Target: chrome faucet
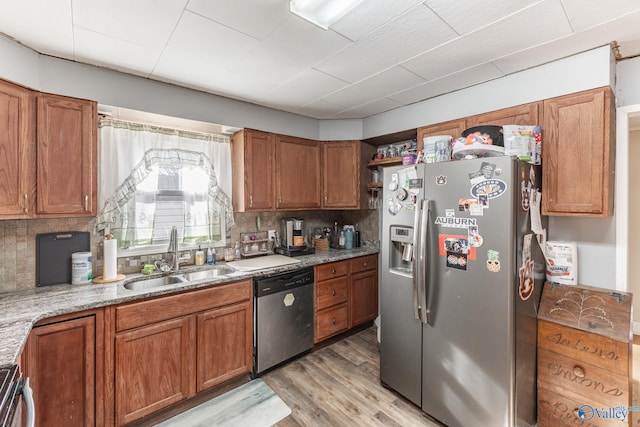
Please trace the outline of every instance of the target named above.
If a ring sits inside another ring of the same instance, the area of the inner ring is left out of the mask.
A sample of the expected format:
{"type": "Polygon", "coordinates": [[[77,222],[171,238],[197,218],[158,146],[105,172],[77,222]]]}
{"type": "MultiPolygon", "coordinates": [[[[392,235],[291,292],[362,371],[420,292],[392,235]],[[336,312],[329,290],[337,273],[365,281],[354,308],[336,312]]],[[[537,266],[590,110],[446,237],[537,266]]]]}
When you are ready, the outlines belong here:
{"type": "Polygon", "coordinates": [[[179,270],[178,247],[178,240],[177,227],[173,225],[170,235],[170,240],[168,250],[168,252],[173,255],[172,262],[171,266],[173,270],[177,271],[179,270]]]}

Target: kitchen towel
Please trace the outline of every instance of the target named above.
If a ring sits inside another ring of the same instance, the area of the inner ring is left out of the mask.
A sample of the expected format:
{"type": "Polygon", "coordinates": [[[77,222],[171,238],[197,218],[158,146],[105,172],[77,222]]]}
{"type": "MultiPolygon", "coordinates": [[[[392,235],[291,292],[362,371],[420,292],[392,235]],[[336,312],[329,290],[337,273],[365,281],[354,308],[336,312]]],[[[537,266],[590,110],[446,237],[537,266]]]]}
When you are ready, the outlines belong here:
{"type": "Polygon", "coordinates": [[[207,427],[211,426],[224,427],[269,427],[291,414],[291,410],[269,386],[261,379],[256,379],[243,385],[156,425],[156,427],[207,427]]]}
{"type": "Polygon", "coordinates": [[[117,274],[117,239],[104,239],[104,247],[103,270],[103,280],[112,280],[116,278],[117,274]]]}

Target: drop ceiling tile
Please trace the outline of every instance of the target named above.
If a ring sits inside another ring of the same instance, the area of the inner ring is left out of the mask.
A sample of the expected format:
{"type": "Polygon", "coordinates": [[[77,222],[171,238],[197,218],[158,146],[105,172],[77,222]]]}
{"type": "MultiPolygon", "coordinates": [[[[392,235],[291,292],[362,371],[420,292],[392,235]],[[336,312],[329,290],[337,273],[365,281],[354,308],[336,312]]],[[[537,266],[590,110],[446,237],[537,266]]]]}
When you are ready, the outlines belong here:
{"type": "Polygon", "coordinates": [[[618,20],[594,27],[576,34],[561,38],[542,45],[536,46],[492,61],[504,74],[509,74],[529,68],[601,46],[608,44],[614,40],[624,46],[625,42],[636,40],[640,37],[637,24],[640,20],[640,11],[636,11],[618,20]]]}
{"type": "Polygon", "coordinates": [[[416,86],[424,82],[424,80],[412,73],[400,67],[394,67],[379,74],[346,87],[322,98],[327,101],[353,108],[365,104],[372,99],[382,98],[406,88],[416,86]]]}
{"type": "Polygon", "coordinates": [[[149,48],[160,48],[164,47],[182,14],[188,0],[111,0],[107,3],[101,5],[91,1],[73,1],[73,24],[77,27],[123,40],[149,48]]]}
{"type": "MultiPolygon", "coordinates": [[[[564,7],[571,23],[575,31],[581,31],[586,29],[633,12],[640,11],[640,2],[637,0],[619,0],[613,1],[591,0],[563,0],[564,7]]],[[[636,29],[640,22],[636,22],[636,29]]]]}
{"type": "Polygon", "coordinates": [[[492,25],[497,21],[528,7],[541,2],[541,0],[511,0],[507,1],[497,0],[468,0],[462,1],[440,0],[425,0],[424,3],[461,35],[473,32],[485,26],[492,25]]]}
{"type": "Polygon", "coordinates": [[[327,119],[337,111],[341,111],[345,109],[345,108],[327,101],[320,99],[295,109],[300,114],[319,119],[327,119]]]}
{"type": "Polygon", "coordinates": [[[144,47],[138,44],[131,43],[121,39],[115,38],[80,28],[76,28],[74,32],[75,46],[75,60],[82,62],[110,68],[140,76],[147,76],[151,74],[162,52],[162,48],[156,48],[144,47]]]}
{"type": "Polygon", "coordinates": [[[272,32],[290,16],[288,1],[276,0],[190,0],[187,9],[196,13],[255,38],[262,40],[272,32]]]}
{"type": "Polygon", "coordinates": [[[354,41],[358,40],[421,2],[423,0],[396,0],[392,1],[384,0],[368,0],[363,2],[333,25],[330,28],[335,31],[354,41]]]}
{"type": "Polygon", "coordinates": [[[561,5],[558,0],[553,0],[533,6],[503,20],[495,25],[484,27],[476,32],[467,34],[457,39],[401,64],[401,65],[428,80],[433,80],[507,55],[569,35],[571,31],[561,5]],[[522,31],[523,23],[536,23],[535,31],[522,31]]]}
{"type": "Polygon", "coordinates": [[[504,75],[497,67],[490,63],[477,66],[442,78],[437,80],[427,82],[407,90],[401,91],[386,97],[404,105],[406,105],[421,101],[464,88],[501,77],[504,75]]]}
{"type": "Polygon", "coordinates": [[[444,43],[456,37],[455,32],[425,6],[420,4],[362,39],[356,43],[313,67],[348,82],[356,82],[390,67],[444,43]]]}
{"type": "Polygon", "coordinates": [[[292,15],[264,40],[259,43],[256,47],[237,60],[229,64],[230,69],[239,74],[276,85],[281,84],[308,69],[311,65],[324,59],[335,52],[352,43],[350,40],[334,32],[324,30],[297,17],[292,15]]]}
{"type": "Polygon", "coordinates": [[[313,69],[309,69],[299,75],[275,88],[264,96],[275,105],[282,105],[298,106],[307,104],[330,93],[334,92],[344,87],[349,84],[313,69]]]}
{"type": "Polygon", "coordinates": [[[166,47],[164,52],[159,61],[155,71],[159,74],[166,74],[166,69],[196,68],[216,66],[223,69],[228,63],[237,59],[256,47],[259,42],[253,38],[190,12],[185,11],[166,47]]]}
{"type": "Polygon", "coordinates": [[[329,118],[334,119],[359,119],[364,118],[387,111],[400,107],[402,105],[388,98],[382,98],[372,102],[347,110],[334,114],[329,118]]]}
{"type": "Polygon", "coordinates": [[[18,1],[12,0],[0,0],[0,32],[8,35],[23,44],[39,52],[73,60],[73,40],[71,6],[70,0],[53,0],[49,1],[25,0],[18,1]]]}

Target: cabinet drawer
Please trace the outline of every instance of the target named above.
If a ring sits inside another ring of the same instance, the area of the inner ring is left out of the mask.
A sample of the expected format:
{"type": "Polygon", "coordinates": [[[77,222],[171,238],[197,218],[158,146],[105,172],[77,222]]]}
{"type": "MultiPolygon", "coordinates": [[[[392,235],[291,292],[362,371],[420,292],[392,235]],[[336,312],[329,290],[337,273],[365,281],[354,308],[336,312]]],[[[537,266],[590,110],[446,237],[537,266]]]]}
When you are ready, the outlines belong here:
{"type": "Polygon", "coordinates": [[[120,331],[154,323],[210,309],[240,302],[250,300],[252,295],[252,284],[251,280],[242,281],[189,292],[127,304],[116,307],[116,331],[120,331]]]}
{"type": "Polygon", "coordinates": [[[577,361],[582,361],[624,376],[630,376],[630,362],[629,358],[631,343],[617,340],[602,335],[592,334],[572,328],[561,326],[541,319],[538,323],[538,347],[561,354],[577,361]]]}
{"type": "Polygon", "coordinates": [[[631,405],[630,382],[628,378],[613,373],[605,369],[582,362],[545,349],[538,348],[538,388],[559,394],[580,402],[588,403],[594,406],[610,407],[631,405]]]}
{"type": "Polygon", "coordinates": [[[317,283],[324,280],[331,279],[336,277],[345,276],[349,273],[349,261],[341,261],[339,262],[329,263],[320,265],[316,267],[316,272],[315,279],[317,283]]]}
{"type": "MultiPolygon", "coordinates": [[[[602,407],[586,401],[576,401],[565,396],[554,393],[546,389],[538,389],[538,408],[537,427],[573,427],[577,426],[592,427],[601,427],[628,426],[631,418],[628,412],[624,422],[620,419],[599,417],[596,413],[591,419],[583,421],[578,418],[578,409],[583,405],[590,405],[594,409],[602,410],[602,407]]],[[[584,407],[582,411],[587,411],[584,417],[590,417],[588,407],[584,407]]],[[[608,407],[603,408],[608,410],[608,407]]]]}
{"type": "Polygon", "coordinates": [[[375,269],[377,266],[377,254],[373,255],[369,255],[352,259],[351,262],[351,273],[355,273],[368,270],[375,269]]]}
{"type": "Polygon", "coordinates": [[[316,310],[321,310],[338,304],[347,302],[348,294],[348,281],[346,277],[342,277],[337,279],[325,281],[317,284],[316,286],[317,290],[316,310]]]}
{"type": "Polygon", "coordinates": [[[333,335],[346,331],[348,328],[348,306],[346,302],[339,305],[319,312],[318,311],[316,322],[316,342],[318,342],[333,335]]]}

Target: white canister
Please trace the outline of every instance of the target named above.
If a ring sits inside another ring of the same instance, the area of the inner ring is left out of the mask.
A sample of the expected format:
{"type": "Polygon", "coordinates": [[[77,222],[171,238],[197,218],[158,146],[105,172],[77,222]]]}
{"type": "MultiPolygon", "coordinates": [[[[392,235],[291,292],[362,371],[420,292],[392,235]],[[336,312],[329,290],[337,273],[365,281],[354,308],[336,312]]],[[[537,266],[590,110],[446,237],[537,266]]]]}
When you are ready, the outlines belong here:
{"type": "Polygon", "coordinates": [[[92,279],[92,256],[91,252],[76,252],[72,254],[71,262],[72,278],[72,284],[86,284],[91,283],[92,279]]]}

